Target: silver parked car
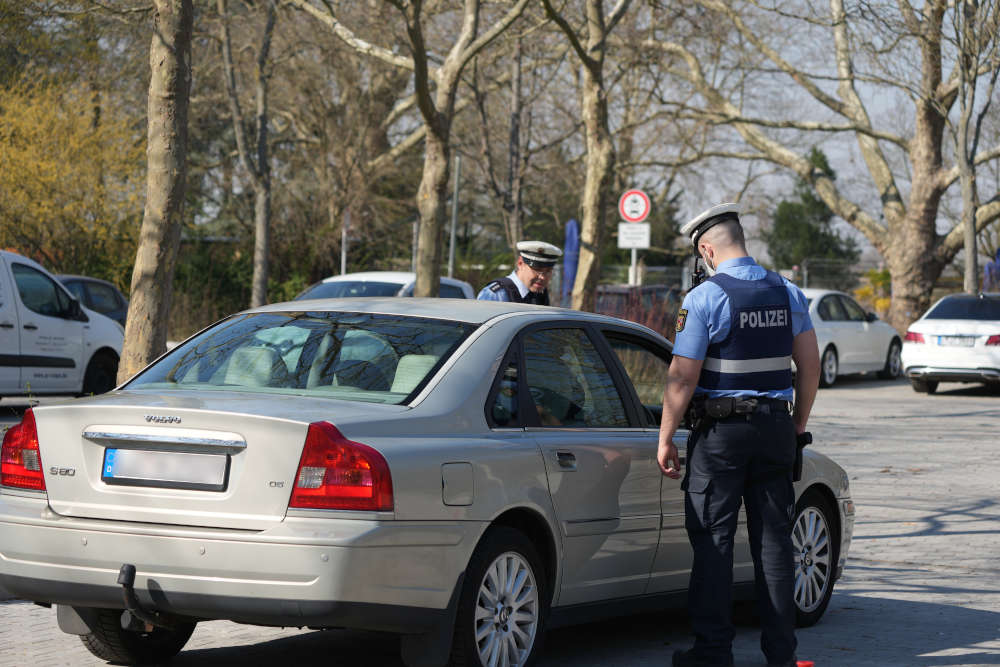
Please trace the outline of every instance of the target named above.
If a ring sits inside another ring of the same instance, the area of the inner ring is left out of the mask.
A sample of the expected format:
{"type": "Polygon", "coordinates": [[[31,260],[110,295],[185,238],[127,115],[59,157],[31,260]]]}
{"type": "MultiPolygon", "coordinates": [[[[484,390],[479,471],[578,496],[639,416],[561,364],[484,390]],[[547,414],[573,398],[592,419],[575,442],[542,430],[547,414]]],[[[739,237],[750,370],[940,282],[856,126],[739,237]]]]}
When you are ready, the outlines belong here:
{"type": "MultiPolygon", "coordinates": [[[[4,437],[0,510],[0,584],[20,598],[57,605],[58,624],[103,659],[153,663],[179,652],[199,620],[225,619],[252,624],[373,629],[403,634],[402,657],[409,664],[524,665],[537,654],[546,627],[682,601],[692,556],[684,528],[684,501],[679,482],[662,477],[655,460],[662,385],[672,351],[668,341],[643,326],[584,312],[508,303],[389,298],[298,301],[262,307],[229,317],[177,346],[118,389],[106,395],[33,409],[4,437]]],[[[805,626],[820,620],[846,560],[855,518],[846,474],[836,463],[807,449],[794,529],[799,620],[805,626]]],[[[736,594],[753,596],[753,567],[744,523],[734,553],[736,594]]]]}

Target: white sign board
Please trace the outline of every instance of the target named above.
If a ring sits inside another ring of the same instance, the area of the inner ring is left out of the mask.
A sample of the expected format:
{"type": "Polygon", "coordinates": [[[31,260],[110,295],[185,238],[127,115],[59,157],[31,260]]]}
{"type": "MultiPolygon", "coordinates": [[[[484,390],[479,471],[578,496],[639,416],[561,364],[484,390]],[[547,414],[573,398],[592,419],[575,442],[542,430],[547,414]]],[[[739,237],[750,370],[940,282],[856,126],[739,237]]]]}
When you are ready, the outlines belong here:
{"type": "Polygon", "coordinates": [[[650,223],[619,223],[618,228],[618,247],[621,249],[647,249],[650,245],[650,223]]]}
{"type": "Polygon", "coordinates": [[[619,200],[618,208],[622,220],[632,223],[639,223],[644,221],[649,215],[651,208],[650,200],[647,194],[641,190],[637,189],[631,189],[622,194],[619,200]]]}

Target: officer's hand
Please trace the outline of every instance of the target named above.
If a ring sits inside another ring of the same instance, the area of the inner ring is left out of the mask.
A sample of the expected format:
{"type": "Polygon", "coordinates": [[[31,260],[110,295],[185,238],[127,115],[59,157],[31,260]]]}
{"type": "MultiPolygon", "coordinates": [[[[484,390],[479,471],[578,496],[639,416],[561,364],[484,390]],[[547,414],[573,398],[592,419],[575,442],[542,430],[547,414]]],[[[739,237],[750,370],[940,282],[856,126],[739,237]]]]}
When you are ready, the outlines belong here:
{"type": "Polygon", "coordinates": [[[658,447],[657,460],[662,472],[667,476],[673,479],[679,479],[681,475],[680,470],[681,469],[677,447],[669,440],[660,443],[658,447]]]}

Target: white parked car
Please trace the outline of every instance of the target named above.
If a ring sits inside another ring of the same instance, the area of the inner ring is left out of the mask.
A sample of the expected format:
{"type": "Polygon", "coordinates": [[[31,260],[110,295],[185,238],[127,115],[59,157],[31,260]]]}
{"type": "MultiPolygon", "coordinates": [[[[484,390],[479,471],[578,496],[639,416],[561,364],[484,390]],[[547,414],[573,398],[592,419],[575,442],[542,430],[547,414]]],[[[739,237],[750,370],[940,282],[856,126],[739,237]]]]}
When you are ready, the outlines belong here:
{"type": "Polygon", "coordinates": [[[81,305],[60,281],[33,260],[9,251],[0,251],[0,396],[56,394],[99,394],[114,388],[123,341],[123,329],[117,322],[81,305]]]}
{"type": "MultiPolygon", "coordinates": [[[[384,297],[389,296],[412,297],[417,275],[413,272],[372,271],[345,274],[328,277],[312,285],[296,296],[295,300],[325,298],[364,297],[384,297]]],[[[454,298],[475,299],[475,292],[469,283],[453,278],[441,277],[439,296],[443,298],[454,298]]]]}
{"type": "MultiPolygon", "coordinates": [[[[547,627],[683,603],[691,566],[681,482],[664,478],[656,461],[663,383],[672,354],[669,341],[643,326],[591,313],[512,303],[383,298],[298,301],[269,305],[229,317],[180,344],[120,388],[102,396],[33,408],[3,437],[0,485],[0,585],[21,599],[56,605],[58,624],[101,658],[127,664],[162,662],[180,651],[199,621],[221,619],[261,625],[358,628],[399,633],[404,664],[510,667],[534,662],[547,627]]],[[[793,521],[795,600],[800,625],[819,622],[847,559],[855,518],[847,474],[833,460],[807,447],[793,521]]],[[[734,595],[754,596],[754,568],[743,511],[733,551],[734,595]]],[[[674,439],[682,447],[688,434],[684,429],[674,439]]]]}
{"type": "Polygon", "coordinates": [[[916,392],[934,393],[940,382],[1000,383],[1000,292],[976,295],[964,293],[947,296],[938,301],[919,319],[910,326],[906,334],[902,354],[904,371],[916,392]]]}
{"type": "Polygon", "coordinates": [[[809,313],[816,332],[821,361],[820,386],[827,387],[833,385],[839,375],[876,372],[880,378],[889,379],[900,377],[902,370],[900,356],[902,342],[898,333],[894,328],[878,319],[877,315],[866,311],[849,295],[837,291],[807,288],[802,290],[809,303],[809,313]]]}

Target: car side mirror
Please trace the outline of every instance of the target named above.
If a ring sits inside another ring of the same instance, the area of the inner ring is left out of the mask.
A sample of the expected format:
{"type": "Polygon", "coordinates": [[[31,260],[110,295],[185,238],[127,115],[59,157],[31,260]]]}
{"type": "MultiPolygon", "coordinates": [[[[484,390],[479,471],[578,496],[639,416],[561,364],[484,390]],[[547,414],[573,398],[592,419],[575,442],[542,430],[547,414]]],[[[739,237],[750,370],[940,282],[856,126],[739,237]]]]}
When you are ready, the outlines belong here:
{"type": "Polygon", "coordinates": [[[866,315],[866,321],[869,322],[873,322],[878,320],[879,318],[877,314],[873,312],[868,312],[866,315]]]}
{"type": "Polygon", "coordinates": [[[71,298],[67,313],[67,319],[87,322],[90,320],[83,311],[79,301],[74,298],[71,298]]]}

